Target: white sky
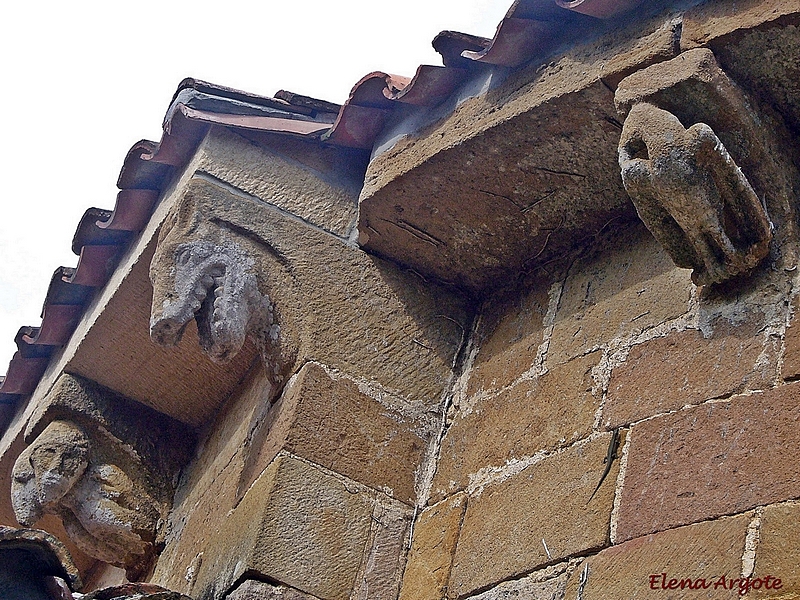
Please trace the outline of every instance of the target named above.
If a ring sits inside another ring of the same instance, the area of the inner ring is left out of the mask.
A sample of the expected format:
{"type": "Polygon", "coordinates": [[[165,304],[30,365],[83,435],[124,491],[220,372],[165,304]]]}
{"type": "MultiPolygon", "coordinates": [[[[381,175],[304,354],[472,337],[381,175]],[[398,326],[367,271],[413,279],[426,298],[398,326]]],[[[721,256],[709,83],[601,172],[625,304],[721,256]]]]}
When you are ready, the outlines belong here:
{"type": "Polygon", "coordinates": [[[363,74],[378,70],[411,77],[419,64],[442,64],[429,43],[440,30],[448,29],[490,37],[513,0],[407,0],[391,4],[375,0],[238,1],[160,1],[112,2],[42,0],[38,2],[7,2],[0,25],[0,53],[4,57],[0,87],[3,139],[0,148],[0,372],[4,374],[15,349],[12,339],[21,325],[40,325],[40,312],[50,278],[57,266],[75,267],[78,259],[69,248],[81,214],[90,207],[113,209],[116,195],[116,179],[128,148],[139,139],[160,140],[161,121],[179,81],[188,76],[271,97],[279,88],[340,103],[363,74]]]}

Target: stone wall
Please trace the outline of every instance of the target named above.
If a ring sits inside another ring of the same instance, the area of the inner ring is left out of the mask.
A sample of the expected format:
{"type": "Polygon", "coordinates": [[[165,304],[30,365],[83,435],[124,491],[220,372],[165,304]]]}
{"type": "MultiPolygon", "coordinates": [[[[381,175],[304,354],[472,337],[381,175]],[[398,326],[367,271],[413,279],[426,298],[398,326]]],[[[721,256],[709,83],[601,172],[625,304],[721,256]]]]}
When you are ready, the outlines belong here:
{"type": "MultiPolygon", "coordinates": [[[[784,592],[798,589],[795,561],[800,545],[789,524],[800,507],[792,501],[800,496],[796,458],[800,445],[793,350],[796,326],[791,326],[797,282],[794,272],[772,270],[724,291],[696,288],[641,225],[633,223],[616,229],[569,260],[550,267],[519,296],[490,298],[483,307],[470,343],[469,358],[456,386],[428,503],[418,517],[400,598],[632,598],[649,592],[651,574],[673,578],[781,577],[784,592]],[[606,478],[600,483],[613,430],[620,431],[621,443],[606,478]]],[[[697,597],[728,597],[718,587],[697,597]]]]}

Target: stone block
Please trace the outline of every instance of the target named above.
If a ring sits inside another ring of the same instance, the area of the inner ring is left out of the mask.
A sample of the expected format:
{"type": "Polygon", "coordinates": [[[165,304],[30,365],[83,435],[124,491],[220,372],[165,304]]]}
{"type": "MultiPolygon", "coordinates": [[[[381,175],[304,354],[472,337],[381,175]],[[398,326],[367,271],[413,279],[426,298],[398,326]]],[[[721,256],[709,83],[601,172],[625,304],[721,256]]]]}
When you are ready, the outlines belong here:
{"type": "Polygon", "coordinates": [[[377,502],[372,518],[372,532],[367,544],[366,552],[351,600],[393,600],[397,598],[406,555],[408,532],[413,516],[413,510],[403,505],[377,502]]]}
{"type": "Polygon", "coordinates": [[[650,30],[646,29],[641,37],[634,37],[619,41],[614,46],[618,52],[609,58],[602,67],[602,79],[611,89],[616,89],[622,79],[634,72],[648,66],[674,57],[678,52],[678,44],[681,27],[681,18],[673,16],[666,15],[649,22],[650,30]]]}
{"type": "Polygon", "coordinates": [[[507,300],[491,300],[484,304],[481,314],[481,326],[478,334],[479,348],[470,373],[467,390],[467,394],[471,396],[477,393],[494,391],[509,385],[534,365],[539,348],[543,341],[544,321],[549,306],[548,281],[540,280],[533,284],[529,291],[511,301],[507,300]]]}
{"type": "MultiPolygon", "coordinates": [[[[773,21],[764,26],[735,32],[711,43],[717,57],[724,70],[741,85],[747,89],[756,91],[761,102],[761,109],[765,111],[765,106],[777,110],[796,136],[800,127],[800,79],[797,72],[797,65],[800,60],[800,14],[796,13],[773,21]]],[[[790,2],[775,3],[782,8],[790,6],[790,2]]],[[[798,3],[794,3],[797,12],[798,3]]]]}
{"type": "Polygon", "coordinates": [[[241,466],[241,458],[237,456],[231,464],[225,465],[221,472],[216,471],[208,477],[211,481],[204,480],[202,486],[193,490],[181,504],[176,506],[169,519],[170,528],[167,536],[166,545],[157,563],[152,579],[154,583],[195,596],[194,587],[203,564],[208,560],[215,560],[215,545],[219,545],[218,537],[237,501],[237,488],[241,466]]]}
{"type": "Polygon", "coordinates": [[[487,484],[483,490],[470,497],[456,551],[447,597],[463,597],[507,579],[517,577],[576,554],[601,548],[608,543],[614,484],[619,469],[615,461],[606,481],[590,503],[590,496],[600,478],[610,437],[609,433],[587,443],[546,458],[509,477],[487,484]]]}
{"type": "Polygon", "coordinates": [[[765,507],[762,515],[753,576],[764,579],[768,575],[781,579],[780,594],[769,592],[762,586],[751,594],[757,598],[784,597],[791,598],[800,596],[800,573],[797,568],[800,563],[800,538],[797,534],[797,529],[800,522],[800,504],[793,502],[765,507]]]}
{"type": "MultiPolygon", "coordinates": [[[[358,188],[350,182],[336,181],[330,174],[326,174],[279,154],[273,149],[258,145],[224,128],[213,128],[200,147],[198,153],[197,170],[208,174],[268,203],[272,204],[336,235],[347,237],[355,222],[357,210],[358,188]]],[[[308,152],[321,152],[315,148],[308,148],[308,152]]]]}
{"type": "Polygon", "coordinates": [[[574,46],[544,66],[539,60],[515,72],[498,86],[493,85],[496,74],[468,88],[445,117],[434,111],[431,123],[401,123],[392,130],[393,137],[370,161],[360,199],[359,242],[367,249],[412,266],[422,273],[472,289],[493,288],[505,282],[507,276],[562,255],[578,241],[592,237],[610,221],[632,212],[618,176],[616,149],[619,137],[617,116],[611,106],[611,88],[624,76],[637,68],[675,55],[678,24],[673,14],[665,14],[613,28],[574,46]],[[503,161],[486,160],[491,156],[503,156],[503,161]]]}
{"type": "Polygon", "coordinates": [[[692,287],[688,270],[676,268],[667,254],[640,223],[619,229],[607,244],[599,244],[592,253],[577,261],[572,267],[564,286],[548,350],[547,363],[549,367],[596,348],[619,336],[631,335],[687,313],[692,287]]]}
{"type": "Polygon", "coordinates": [[[269,407],[269,381],[262,367],[256,365],[216,416],[215,420],[206,427],[200,440],[195,458],[186,469],[176,493],[174,507],[170,514],[165,547],[159,558],[152,581],[170,589],[178,590],[191,595],[200,565],[221,523],[241,498],[240,491],[243,469],[250,443],[251,424],[269,407]]]}
{"type": "MultiPolygon", "coordinates": [[[[271,461],[282,448],[335,464],[341,470],[366,479],[377,465],[396,460],[395,453],[403,454],[391,441],[405,439],[403,431],[385,435],[388,446],[382,450],[368,434],[378,432],[381,425],[398,427],[399,416],[372,398],[362,394],[350,380],[332,380],[317,363],[308,363],[292,382],[283,398],[271,407],[265,395],[270,390],[268,379],[261,368],[256,368],[220,413],[202,441],[198,457],[185,476],[170,521],[170,534],[153,578],[160,584],[195,595],[203,584],[200,578],[204,564],[215,560],[221,543],[219,537],[231,513],[240,502],[264,468],[271,472],[271,461]],[[376,456],[350,454],[351,447],[361,448],[361,443],[371,447],[376,456]],[[308,437],[315,436],[318,444],[331,452],[329,457],[317,451],[308,437]],[[352,462],[361,459],[367,463],[359,467],[352,462]],[[358,443],[351,436],[361,436],[358,443]]],[[[366,556],[359,564],[354,597],[394,598],[397,594],[411,512],[409,507],[347,479],[348,489],[374,499],[365,547],[366,556]]],[[[382,474],[413,483],[413,466],[401,473],[382,474]]],[[[373,481],[374,486],[388,488],[387,484],[373,481]]]]}
{"type": "Polygon", "coordinates": [[[574,569],[574,561],[568,562],[543,569],[521,579],[503,582],[489,590],[474,596],[470,596],[470,600],[563,600],[566,585],[569,575],[574,569]]]}
{"type": "Polygon", "coordinates": [[[226,600],[317,600],[316,597],[285,586],[278,586],[256,580],[248,579],[241,584],[232,592],[226,598],[226,600]]]}
{"type": "Polygon", "coordinates": [[[285,585],[325,600],[345,600],[351,596],[368,541],[376,502],[376,495],[366,488],[328,474],[302,460],[281,454],[262,474],[235,509],[215,525],[215,536],[202,559],[192,595],[198,598],[220,600],[237,580],[246,574],[285,585]]]}
{"type": "Polygon", "coordinates": [[[711,335],[707,340],[698,329],[674,332],[633,347],[624,363],[613,369],[603,413],[603,423],[608,427],[615,427],[710,399],[727,397],[748,390],[764,389],[770,385],[775,376],[777,358],[774,353],[764,352],[763,315],[752,315],[747,322],[735,325],[721,318],[716,321],[711,335]]]}
{"type": "Polygon", "coordinates": [[[800,384],[789,384],[765,392],[736,398],[730,401],[708,403],[637,424],[632,427],[625,480],[620,499],[617,535],[619,540],[626,540],[646,534],[742,511],[762,505],[800,497],[800,484],[796,472],[796,457],[800,452],[800,384]]]}
{"type": "Polygon", "coordinates": [[[683,25],[681,35],[681,49],[687,49],[710,45],[720,38],[739,32],[759,27],[785,17],[800,14],[800,2],[796,0],[740,0],[735,3],[724,0],[711,0],[689,9],[683,14],[683,25]]]}
{"type": "Polygon", "coordinates": [[[458,494],[422,511],[418,517],[414,526],[412,543],[399,596],[400,600],[439,600],[447,594],[452,562],[467,501],[466,494],[458,494]]]}
{"type": "Polygon", "coordinates": [[[786,329],[784,339],[784,351],[783,362],[781,368],[781,376],[785,379],[796,379],[800,374],[800,316],[800,298],[795,298],[793,302],[793,307],[794,315],[790,324],[786,329]]]}
{"type": "Polygon", "coordinates": [[[751,515],[743,515],[678,528],[639,538],[608,548],[589,558],[575,569],[567,584],[565,600],[591,600],[661,598],[670,599],[687,598],[730,599],[739,598],[738,589],[725,589],[721,586],[713,587],[724,575],[726,588],[730,580],[741,577],[741,563],[747,529],[751,515]],[[686,589],[687,582],[682,589],[679,582],[691,580],[693,586],[701,578],[712,585],[705,589],[686,589]],[[665,586],[674,585],[675,589],[662,589],[662,580],[665,586]]]}
{"type": "Polygon", "coordinates": [[[465,488],[481,469],[500,468],[508,462],[527,458],[539,452],[567,445],[589,435],[600,400],[593,392],[592,369],[600,359],[599,353],[595,352],[556,366],[550,371],[534,380],[524,380],[495,396],[479,398],[471,403],[471,412],[457,416],[442,440],[439,463],[432,487],[432,499],[437,500],[448,494],[465,488]]]}
{"type": "Polygon", "coordinates": [[[417,429],[421,426],[401,412],[360,391],[357,384],[346,378],[333,379],[318,363],[306,363],[286,387],[283,394],[253,428],[252,439],[241,488],[243,492],[282,449],[334,471],[363,484],[380,490],[399,500],[412,505],[415,500],[415,477],[428,442],[417,429]]]}

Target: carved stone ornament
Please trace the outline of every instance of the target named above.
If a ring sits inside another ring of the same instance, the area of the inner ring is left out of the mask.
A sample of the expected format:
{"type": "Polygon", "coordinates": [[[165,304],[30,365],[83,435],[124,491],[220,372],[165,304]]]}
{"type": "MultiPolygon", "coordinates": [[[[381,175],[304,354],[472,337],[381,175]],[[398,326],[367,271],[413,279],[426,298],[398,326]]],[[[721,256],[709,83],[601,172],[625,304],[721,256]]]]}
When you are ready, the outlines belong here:
{"type": "Polygon", "coordinates": [[[258,199],[234,191],[224,184],[198,174],[191,178],[163,222],[150,267],[153,296],[149,332],[154,343],[175,345],[192,319],[196,320],[199,343],[211,360],[220,361],[251,360],[256,346],[272,389],[264,395],[274,398],[302,363],[315,360],[337,369],[359,369],[366,377],[409,397],[434,398],[450,371],[454,352],[463,337],[466,306],[444,290],[356,248],[351,242],[258,199]]]}
{"type": "Polygon", "coordinates": [[[277,347],[280,332],[269,296],[259,289],[257,255],[243,237],[233,233],[224,226],[204,218],[191,198],[185,198],[171,214],[162,228],[156,253],[151,264],[151,277],[154,287],[154,297],[150,325],[150,337],[160,345],[173,346],[179,342],[188,323],[195,318],[201,346],[206,354],[217,363],[226,363],[240,351],[249,333],[262,347],[269,342],[277,347]]]}
{"type": "Polygon", "coordinates": [[[162,526],[171,505],[180,464],[188,458],[192,436],[180,425],[153,411],[80,378],[64,375],[56,384],[32,420],[25,438],[31,443],[17,458],[12,471],[11,499],[17,522],[30,527],[45,514],[57,515],[61,520],[67,534],[82,551],[98,560],[127,569],[129,578],[134,578],[146,569],[163,537],[162,526]]]}
{"type": "Polygon", "coordinates": [[[698,285],[721,282],[751,270],[767,256],[772,235],[771,225],[761,202],[748,181],[711,128],[703,123],[697,123],[686,129],[674,114],[647,103],[639,103],[632,108],[624,124],[619,147],[619,159],[623,183],[644,223],[669,254],[677,266],[694,269],[691,279],[698,285]]]}

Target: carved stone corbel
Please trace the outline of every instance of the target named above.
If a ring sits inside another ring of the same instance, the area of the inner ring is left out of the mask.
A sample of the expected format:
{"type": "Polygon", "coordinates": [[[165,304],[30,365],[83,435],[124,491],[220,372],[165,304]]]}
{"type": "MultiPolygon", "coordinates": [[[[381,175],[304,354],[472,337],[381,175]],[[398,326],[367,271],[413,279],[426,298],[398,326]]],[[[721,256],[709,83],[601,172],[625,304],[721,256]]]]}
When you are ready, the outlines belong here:
{"type": "Polygon", "coordinates": [[[342,238],[254,198],[232,192],[226,185],[199,175],[192,178],[163,223],[150,268],[153,296],[150,324],[150,339],[161,345],[176,345],[190,320],[196,320],[200,345],[212,360],[225,362],[237,355],[248,337],[258,347],[272,387],[272,399],[301,364],[312,359],[342,370],[354,368],[381,384],[422,401],[437,396],[464,331],[460,323],[467,319],[463,302],[432,283],[420,284],[419,278],[369,255],[342,238]]]}
{"type": "Polygon", "coordinates": [[[60,517],[69,538],[85,553],[99,560],[125,569],[132,580],[145,571],[163,542],[163,526],[170,508],[181,466],[188,460],[193,436],[184,426],[78,376],[62,375],[28,425],[24,439],[30,444],[18,457],[13,468],[11,493],[14,512],[19,524],[31,526],[47,513],[60,517]]]}
{"type": "Polygon", "coordinates": [[[288,332],[279,322],[264,279],[260,274],[266,269],[282,269],[282,265],[264,265],[265,250],[246,236],[215,219],[188,193],[170,214],[161,229],[156,252],[151,262],[150,275],[154,290],[150,324],[150,337],[159,345],[174,346],[179,342],[187,325],[193,318],[196,322],[201,347],[212,361],[225,364],[240,352],[248,335],[253,339],[272,366],[272,374],[277,384],[284,380],[287,365],[292,363],[296,352],[290,343],[287,347],[288,332]]]}
{"type": "Polygon", "coordinates": [[[645,102],[633,106],[624,124],[619,149],[619,159],[623,183],[645,225],[668,252],[677,266],[693,269],[692,280],[698,285],[717,283],[750,271],[767,256],[772,235],[770,223],[763,206],[750,184],[709,125],[698,123],[685,129],[675,115],[645,102]]]}
{"type": "Polygon", "coordinates": [[[789,156],[790,141],[779,117],[767,106],[757,106],[720,68],[711,50],[698,48],[630,75],[621,82],[615,94],[616,107],[625,121],[618,151],[623,183],[645,224],[679,266],[694,269],[692,277],[696,284],[718,283],[751,271],[769,255],[775,265],[793,269],[797,260],[797,234],[795,200],[800,189],[800,178],[789,156]]]}

